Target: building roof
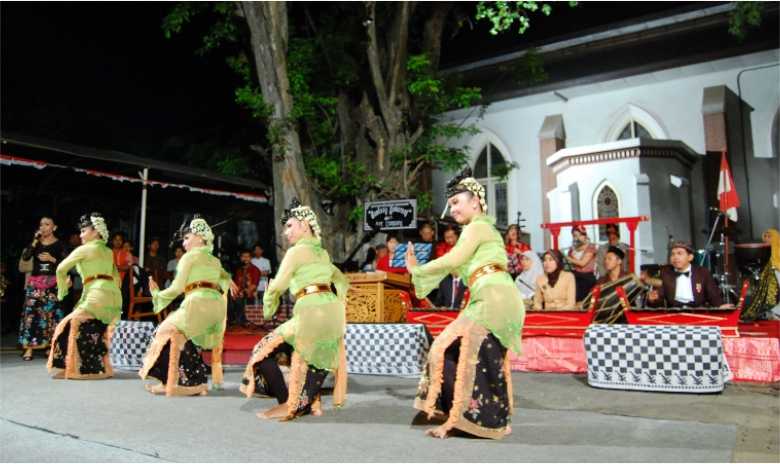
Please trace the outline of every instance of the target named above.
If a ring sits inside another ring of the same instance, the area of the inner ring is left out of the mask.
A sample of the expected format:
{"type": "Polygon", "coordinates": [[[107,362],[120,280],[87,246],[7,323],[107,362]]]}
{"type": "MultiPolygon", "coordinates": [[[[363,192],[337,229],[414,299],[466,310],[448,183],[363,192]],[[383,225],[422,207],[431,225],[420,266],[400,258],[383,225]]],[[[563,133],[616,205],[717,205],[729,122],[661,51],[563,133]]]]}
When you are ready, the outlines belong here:
{"type": "Polygon", "coordinates": [[[56,161],[65,164],[75,164],[81,167],[95,163],[101,165],[108,163],[114,166],[118,165],[133,170],[147,168],[158,177],[161,173],[170,178],[184,180],[198,180],[206,185],[227,187],[227,186],[247,188],[270,195],[271,189],[265,183],[252,179],[223,175],[209,170],[163,161],[147,158],[114,150],[110,150],[87,147],[72,144],[19,134],[13,134],[5,132],[0,139],[3,152],[12,151],[11,155],[30,157],[20,152],[18,147],[35,150],[39,155],[44,155],[47,161],[51,161],[51,156],[62,155],[56,161]]]}
{"type": "Polygon", "coordinates": [[[765,19],[760,27],[750,31],[747,40],[740,42],[728,32],[729,13],[735,8],[733,3],[711,6],[691,7],[615,24],[567,37],[552,40],[509,53],[443,69],[443,74],[461,74],[464,85],[474,85],[480,87],[487,103],[495,101],[547,92],[554,92],[571,87],[616,79],[760,51],[779,48],[780,44],[778,29],[778,3],[765,3],[765,15],[776,20],[765,19]],[[538,83],[521,83],[512,69],[531,52],[541,59],[548,78],[538,83]]]}

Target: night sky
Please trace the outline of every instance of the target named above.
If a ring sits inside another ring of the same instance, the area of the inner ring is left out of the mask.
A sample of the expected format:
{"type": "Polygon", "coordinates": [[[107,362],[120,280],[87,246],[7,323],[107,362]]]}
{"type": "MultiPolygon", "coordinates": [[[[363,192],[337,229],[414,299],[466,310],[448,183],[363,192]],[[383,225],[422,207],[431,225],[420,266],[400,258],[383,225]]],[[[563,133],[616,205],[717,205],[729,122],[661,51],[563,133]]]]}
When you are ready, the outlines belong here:
{"type": "MultiPolygon", "coordinates": [[[[2,130],[95,147],[126,151],[137,155],[163,158],[181,155],[188,144],[213,135],[227,139],[242,131],[263,140],[262,130],[233,100],[233,92],[238,80],[225,64],[222,54],[198,56],[194,53],[200,39],[194,29],[170,40],[163,37],[161,20],[172,7],[171,3],[4,3],[0,7],[2,14],[2,130]]],[[[515,50],[528,44],[639,16],[685,6],[691,2],[645,3],[638,2],[608,3],[592,2],[570,9],[563,3],[555,4],[552,18],[534,16],[530,31],[523,36],[511,31],[497,38],[488,35],[489,24],[481,21],[473,30],[466,28],[452,40],[445,39],[442,65],[455,64],[515,50]]]]}

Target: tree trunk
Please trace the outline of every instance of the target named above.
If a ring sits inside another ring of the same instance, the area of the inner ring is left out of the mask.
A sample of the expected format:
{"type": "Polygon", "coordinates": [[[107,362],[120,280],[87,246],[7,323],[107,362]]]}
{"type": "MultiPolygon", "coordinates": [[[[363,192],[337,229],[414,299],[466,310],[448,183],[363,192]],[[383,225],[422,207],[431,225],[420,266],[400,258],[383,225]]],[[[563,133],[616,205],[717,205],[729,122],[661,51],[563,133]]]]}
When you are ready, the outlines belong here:
{"type": "MultiPolygon", "coordinates": [[[[273,158],[274,214],[280,218],[293,197],[297,197],[302,203],[311,207],[317,215],[322,231],[324,246],[333,253],[337,261],[343,258],[346,245],[344,238],[346,221],[339,218],[343,213],[332,216],[327,215],[321,205],[320,196],[307,180],[298,130],[291,116],[293,105],[287,70],[287,54],[288,30],[286,2],[240,2],[239,6],[250,30],[251,44],[257,75],[265,103],[272,109],[269,121],[269,138],[273,151],[273,158]]],[[[285,246],[281,227],[277,225],[275,235],[278,244],[285,246]]],[[[282,249],[277,247],[277,256],[280,260],[283,255],[282,249]]]]}

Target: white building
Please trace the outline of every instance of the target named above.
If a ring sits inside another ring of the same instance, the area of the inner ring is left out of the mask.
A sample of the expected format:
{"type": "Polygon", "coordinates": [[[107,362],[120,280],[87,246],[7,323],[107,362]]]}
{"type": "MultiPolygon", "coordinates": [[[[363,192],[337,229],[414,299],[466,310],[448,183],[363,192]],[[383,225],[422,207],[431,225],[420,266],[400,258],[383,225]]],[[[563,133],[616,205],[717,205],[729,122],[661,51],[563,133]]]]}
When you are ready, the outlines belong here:
{"type": "MultiPolygon", "coordinates": [[[[720,152],[726,150],[741,200],[736,240],[740,242],[759,240],[764,229],[780,225],[779,197],[778,128],[780,117],[780,79],[777,4],[767,5],[765,24],[741,43],[726,32],[731,3],[639,21],[561,41],[553,41],[536,48],[550,77],[544,84],[524,88],[501,76],[501,66],[521,58],[524,50],[446,70],[463,75],[466,82],[480,85],[491,103],[482,119],[473,119],[476,111],[468,110],[446,113],[447,120],[475,122],[481,132],[476,136],[454,142],[468,146],[475,177],[482,179],[489,191],[489,207],[500,223],[513,223],[518,210],[526,220],[525,231],[530,233],[532,248],[540,251],[549,246],[549,235],[540,228],[541,223],[615,216],[648,216],[651,220],[641,224],[637,235],[638,263],[666,262],[668,237],[692,241],[700,248],[708,238],[701,230],[709,228],[708,206],[715,206],[720,152]],[[505,181],[488,175],[497,165],[509,162],[517,164],[505,181]]],[[[452,173],[433,172],[435,207],[444,207],[444,186],[452,173]]],[[[562,232],[560,247],[570,246],[570,233],[562,232]]],[[[596,227],[588,230],[592,240],[603,241],[596,227]]],[[[622,239],[628,242],[628,232],[623,226],[622,239]]]]}

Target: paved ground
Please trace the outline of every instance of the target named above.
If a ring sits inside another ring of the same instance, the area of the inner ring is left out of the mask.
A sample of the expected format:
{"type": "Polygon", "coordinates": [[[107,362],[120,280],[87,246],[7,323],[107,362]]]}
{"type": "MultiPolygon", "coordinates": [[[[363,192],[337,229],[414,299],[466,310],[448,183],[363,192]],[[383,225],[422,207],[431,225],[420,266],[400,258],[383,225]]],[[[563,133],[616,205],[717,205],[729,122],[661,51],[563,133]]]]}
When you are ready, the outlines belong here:
{"type": "Polygon", "coordinates": [[[289,423],[260,422],[253,413],[274,403],[270,400],[242,398],[237,389],[241,369],[226,371],[226,389],[205,397],[187,398],[154,397],[145,392],[134,373],[124,372],[107,381],[57,381],[47,378],[43,359],[24,364],[14,351],[0,354],[0,461],[324,461],[434,461],[497,462],[518,461],[612,461],[635,462],[675,461],[690,462],[757,461],[780,462],[778,430],[780,407],[777,387],[731,385],[721,395],[691,395],[609,391],[590,388],[581,376],[550,374],[514,374],[517,409],[513,418],[514,434],[500,442],[459,437],[439,441],[424,436],[425,425],[411,425],[416,412],[410,407],[417,380],[374,376],[350,376],[348,406],[332,411],[329,397],[325,401],[325,416],[318,418],[308,417],[289,423]]]}

